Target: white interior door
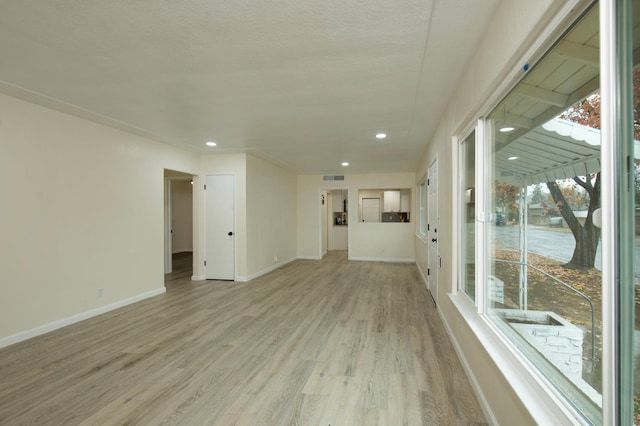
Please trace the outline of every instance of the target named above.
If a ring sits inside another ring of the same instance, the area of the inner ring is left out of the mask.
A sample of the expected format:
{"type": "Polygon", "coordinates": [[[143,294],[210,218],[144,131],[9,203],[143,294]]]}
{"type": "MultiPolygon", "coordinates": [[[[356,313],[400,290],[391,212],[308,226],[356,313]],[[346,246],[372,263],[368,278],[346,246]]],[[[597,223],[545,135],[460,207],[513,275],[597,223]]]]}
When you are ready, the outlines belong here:
{"type": "Polygon", "coordinates": [[[234,280],[235,276],[235,194],[234,175],[207,175],[205,181],[205,279],[234,280]]]}
{"type": "Polygon", "coordinates": [[[438,209],[437,161],[435,159],[428,170],[427,202],[428,220],[427,224],[428,248],[428,288],[432,295],[433,299],[437,302],[438,298],[438,272],[440,264],[438,245],[438,228],[439,224],[438,209]]]}
{"type": "Polygon", "coordinates": [[[380,198],[362,198],[362,222],[380,222],[380,198]]]}

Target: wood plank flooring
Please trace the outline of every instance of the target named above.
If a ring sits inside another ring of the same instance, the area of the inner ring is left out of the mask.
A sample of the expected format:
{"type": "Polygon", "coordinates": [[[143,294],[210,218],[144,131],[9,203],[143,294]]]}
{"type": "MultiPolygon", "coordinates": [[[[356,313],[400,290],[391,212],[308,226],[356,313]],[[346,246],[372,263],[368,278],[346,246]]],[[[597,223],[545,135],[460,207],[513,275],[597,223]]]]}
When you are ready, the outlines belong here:
{"type": "Polygon", "coordinates": [[[55,425],[151,424],[286,425],[411,425],[484,424],[485,419],[461,367],[415,265],[347,261],[345,252],[330,252],[322,261],[298,260],[251,282],[190,282],[190,260],[176,259],[174,273],[167,276],[167,293],[0,350],[0,425],[38,424],[55,425]]]}

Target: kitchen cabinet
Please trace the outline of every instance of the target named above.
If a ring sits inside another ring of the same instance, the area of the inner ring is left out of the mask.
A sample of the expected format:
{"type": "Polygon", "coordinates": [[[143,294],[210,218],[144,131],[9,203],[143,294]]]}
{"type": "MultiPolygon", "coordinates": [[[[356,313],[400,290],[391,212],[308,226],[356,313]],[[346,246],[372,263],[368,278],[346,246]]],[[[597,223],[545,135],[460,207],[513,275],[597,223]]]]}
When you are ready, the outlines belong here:
{"type": "Polygon", "coordinates": [[[384,191],[383,202],[384,207],[383,212],[400,212],[400,190],[387,190],[389,191],[384,191]]]}

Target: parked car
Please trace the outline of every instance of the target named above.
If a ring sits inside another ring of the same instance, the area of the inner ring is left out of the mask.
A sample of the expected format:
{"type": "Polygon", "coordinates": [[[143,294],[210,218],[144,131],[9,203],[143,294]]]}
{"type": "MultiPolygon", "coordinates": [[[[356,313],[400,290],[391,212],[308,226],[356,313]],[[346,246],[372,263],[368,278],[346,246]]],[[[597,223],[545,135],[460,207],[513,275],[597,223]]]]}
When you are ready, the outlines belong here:
{"type": "Polygon", "coordinates": [[[498,226],[502,226],[506,225],[506,217],[504,213],[497,213],[496,215],[495,224],[498,226]]]}
{"type": "Polygon", "coordinates": [[[550,227],[563,227],[563,218],[561,217],[551,217],[550,220],[550,227]]]}

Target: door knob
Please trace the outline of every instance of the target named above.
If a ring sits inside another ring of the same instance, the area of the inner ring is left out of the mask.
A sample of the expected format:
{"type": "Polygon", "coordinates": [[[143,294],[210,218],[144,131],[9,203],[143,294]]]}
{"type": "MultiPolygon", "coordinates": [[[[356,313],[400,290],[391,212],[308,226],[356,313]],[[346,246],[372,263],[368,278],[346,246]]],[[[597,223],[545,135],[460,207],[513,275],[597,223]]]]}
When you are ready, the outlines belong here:
{"type": "Polygon", "coordinates": [[[228,235],[231,236],[233,235],[233,232],[229,231],[231,232],[228,232],[228,235]]]}
{"type": "Polygon", "coordinates": [[[434,243],[437,242],[437,238],[432,238],[432,240],[430,240],[434,243]]]}

